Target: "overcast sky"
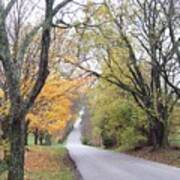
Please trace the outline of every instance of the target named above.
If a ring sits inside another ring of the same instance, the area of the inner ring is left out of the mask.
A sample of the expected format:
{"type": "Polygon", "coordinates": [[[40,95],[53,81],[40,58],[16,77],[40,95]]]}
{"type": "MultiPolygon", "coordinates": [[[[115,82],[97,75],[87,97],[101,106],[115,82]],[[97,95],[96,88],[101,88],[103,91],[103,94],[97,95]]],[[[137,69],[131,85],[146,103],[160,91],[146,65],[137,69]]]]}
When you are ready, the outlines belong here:
{"type": "MultiPolygon", "coordinates": [[[[24,15],[25,13],[28,17],[28,21],[34,23],[35,23],[43,17],[44,13],[45,4],[45,0],[18,0],[18,2],[25,2],[24,5],[24,15]],[[33,12],[32,10],[33,7],[33,12]]],[[[74,0],[74,1],[70,3],[64,8],[60,11],[59,15],[61,15],[61,17],[63,13],[63,17],[66,21],[68,21],[74,19],[78,20],[80,21],[83,17],[82,8],[84,7],[79,4],[85,5],[86,4],[88,0],[74,0]],[[70,12],[72,13],[69,13],[70,12]]],[[[59,3],[63,1],[64,0],[55,0],[55,6],[59,3]]],[[[97,3],[102,2],[102,0],[93,0],[93,2],[97,3]]],[[[8,0],[3,0],[5,5],[10,1],[8,0]]]]}

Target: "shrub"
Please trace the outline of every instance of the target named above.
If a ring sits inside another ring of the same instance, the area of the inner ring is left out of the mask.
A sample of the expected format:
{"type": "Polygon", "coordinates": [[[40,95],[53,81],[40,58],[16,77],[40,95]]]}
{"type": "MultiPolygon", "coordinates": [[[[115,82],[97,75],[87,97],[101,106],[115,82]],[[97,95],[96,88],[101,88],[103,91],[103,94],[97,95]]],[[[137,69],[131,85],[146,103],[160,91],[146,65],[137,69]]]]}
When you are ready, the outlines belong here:
{"type": "Polygon", "coordinates": [[[83,138],[82,136],[82,143],[85,145],[89,145],[90,143],[88,138],[84,136],[83,138]]]}
{"type": "Polygon", "coordinates": [[[121,132],[120,137],[120,142],[121,144],[120,149],[122,150],[126,150],[133,149],[140,145],[140,143],[144,142],[145,140],[146,142],[146,138],[142,135],[133,127],[126,127],[128,128],[124,129],[125,130],[121,132]]]}

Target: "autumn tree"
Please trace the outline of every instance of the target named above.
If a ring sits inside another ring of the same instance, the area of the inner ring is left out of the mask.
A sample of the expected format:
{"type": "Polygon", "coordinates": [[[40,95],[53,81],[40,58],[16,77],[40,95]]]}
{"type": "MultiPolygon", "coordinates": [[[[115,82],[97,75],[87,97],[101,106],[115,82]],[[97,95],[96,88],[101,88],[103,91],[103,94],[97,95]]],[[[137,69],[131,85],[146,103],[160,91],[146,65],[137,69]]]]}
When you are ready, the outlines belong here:
{"type": "Polygon", "coordinates": [[[24,17],[22,12],[19,8],[22,7],[27,9],[27,7],[32,7],[31,4],[27,4],[23,1],[13,0],[7,1],[5,5],[3,0],[0,1],[0,55],[1,65],[5,79],[7,97],[9,98],[10,106],[8,112],[8,119],[10,130],[10,139],[11,153],[8,180],[22,180],[24,177],[24,126],[25,118],[29,110],[32,106],[45,83],[47,77],[49,72],[48,71],[49,50],[51,39],[51,33],[53,18],[56,14],[68,4],[72,0],[65,0],[55,6],[54,0],[44,0],[45,4],[44,17],[42,21],[37,25],[33,26],[29,32],[25,31],[23,34],[21,28],[25,21],[27,17],[24,17]],[[26,50],[30,45],[35,34],[41,33],[41,42],[39,56],[39,63],[37,67],[37,74],[34,80],[32,88],[30,88],[29,93],[24,97],[21,91],[21,84],[22,66],[27,52],[26,50]],[[13,29],[8,27],[8,22],[12,22],[10,17],[12,12],[16,12],[14,15],[18,20],[14,27],[15,31],[15,36],[11,36],[13,33],[13,29]],[[19,11],[15,11],[17,7],[19,11]],[[19,20],[23,17],[23,21],[19,20]]]}
{"type": "Polygon", "coordinates": [[[30,131],[32,131],[35,137],[35,144],[37,144],[37,141],[39,134],[48,134],[54,137],[55,138],[59,138],[60,134],[60,132],[64,130],[68,126],[68,122],[74,119],[75,113],[72,109],[74,102],[79,99],[79,90],[83,84],[82,80],[74,79],[73,80],[65,79],[60,76],[56,75],[50,75],[42,91],[38,97],[31,111],[26,118],[30,120],[30,131]]]}

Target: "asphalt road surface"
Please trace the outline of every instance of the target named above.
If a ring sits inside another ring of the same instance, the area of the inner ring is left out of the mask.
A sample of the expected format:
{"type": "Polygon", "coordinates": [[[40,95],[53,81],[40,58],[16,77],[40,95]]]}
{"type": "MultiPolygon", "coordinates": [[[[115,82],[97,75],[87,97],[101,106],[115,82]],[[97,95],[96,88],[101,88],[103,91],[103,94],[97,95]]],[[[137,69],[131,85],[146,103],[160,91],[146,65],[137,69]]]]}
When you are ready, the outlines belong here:
{"type": "Polygon", "coordinates": [[[127,155],[110,151],[100,149],[88,146],[82,145],[81,140],[80,125],[81,127],[81,117],[75,124],[73,130],[69,136],[67,142],[67,147],[69,151],[71,157],[74,161],[83,179],[84,180],[180,180],[180,168],[173,167],[137,158],[127,155]]]}

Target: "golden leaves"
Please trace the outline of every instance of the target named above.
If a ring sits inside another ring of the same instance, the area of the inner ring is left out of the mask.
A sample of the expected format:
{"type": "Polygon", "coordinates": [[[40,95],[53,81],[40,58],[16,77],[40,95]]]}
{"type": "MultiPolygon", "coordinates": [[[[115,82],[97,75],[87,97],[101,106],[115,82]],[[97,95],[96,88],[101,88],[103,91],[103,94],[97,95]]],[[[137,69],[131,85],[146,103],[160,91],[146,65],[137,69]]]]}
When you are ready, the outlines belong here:
{"type": "Polygon", "coordinates": [[[75,98],[76,100],[78,96],[78,90],[82,82],[84,83],[84,81],[76,80],[72,80],[64,79],[56,74],[51,74],[53,75],[50,75],[42,91],[38,97],[32,110],[31,113],[28,114],[27,118],[29,118],[31,122],[30,125],[31,129],[37,128],[42,131],[47,131],[51,134],[55,134],[66,127],[67,122],[71,119],[73,115],[72,106],[74,102],[75,98]]]}

